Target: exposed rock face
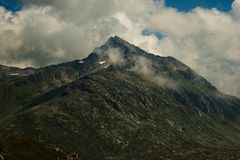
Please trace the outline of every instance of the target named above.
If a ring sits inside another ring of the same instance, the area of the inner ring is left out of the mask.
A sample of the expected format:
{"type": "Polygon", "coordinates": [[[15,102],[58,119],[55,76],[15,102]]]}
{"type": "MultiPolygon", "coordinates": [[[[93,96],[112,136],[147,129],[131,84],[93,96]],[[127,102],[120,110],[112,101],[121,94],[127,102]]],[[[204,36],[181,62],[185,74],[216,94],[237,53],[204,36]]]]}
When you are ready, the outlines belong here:
{"type": "MultiPolygon", "coordinates": [[[[11,82],[10,86],[14,84],[17,90],[31,85],[30,91],[22,104],[13,108],[18,112],[0,121],[0,139],[13,138],[26,138],[37,141],[56,145],[70,152],[75,153],[82,159],[177,159],[192,159],[190,160],[211,159],[225,160],[236,159],[240,156],[239,148],[240,136],[240,102],[238,98],[222,94],[206,80],[182,63],[171,57],[161,57],[150,54],[132,45],[118,37],[112,37],[102,46],[96,49],[85,59],[38,69],[25,79],[20,78],[11,82]],[[18,81],[23,82],[16,85],[18,81]]],[[[7,93],[11,95],[12,91],[7,93]]]]}

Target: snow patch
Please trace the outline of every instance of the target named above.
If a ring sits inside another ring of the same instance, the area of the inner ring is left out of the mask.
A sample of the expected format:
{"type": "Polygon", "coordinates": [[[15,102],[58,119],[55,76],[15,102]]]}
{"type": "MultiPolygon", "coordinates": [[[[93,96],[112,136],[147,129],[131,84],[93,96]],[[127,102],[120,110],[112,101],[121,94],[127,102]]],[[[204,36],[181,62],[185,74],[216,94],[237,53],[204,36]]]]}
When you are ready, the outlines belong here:
{"type": "Polygon", "coordinates": [[[106,61],[100,61],[99,64],[101,65],[106,63],[106,61]]]}
{"type": "Polygon", "coordinates": [[[18,73],[13,73],[9,75],[13,76],[17,76],[21,74],[18,73]]]}
{"type": "Polygon", "coordinates": [[[109,65],[111,64],[108,65],[104,67],[105,69],[111,66],[109,65]]]}

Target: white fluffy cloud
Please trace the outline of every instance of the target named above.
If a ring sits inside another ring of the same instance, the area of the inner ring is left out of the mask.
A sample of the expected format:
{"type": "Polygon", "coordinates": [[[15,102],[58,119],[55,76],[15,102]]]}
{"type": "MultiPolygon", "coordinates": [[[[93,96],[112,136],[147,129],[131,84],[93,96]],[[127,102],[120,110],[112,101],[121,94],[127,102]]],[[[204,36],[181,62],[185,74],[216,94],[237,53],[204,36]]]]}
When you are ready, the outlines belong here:
{"type": "MultiPolygon", "coordinates": [[[[188,13],[180,13],[173,9],[163,9],[158,11],[151,19],[147,20],[146,24],[154,31],[159,31],[168,36],[159,42],[159,53],[166,56],[171,55],[181,60],[185,63],[190,66],[213,83],[222,90],[230,94],[240,95],[240,84],[238,81],[240,78],[240,29],[240,24],[236,17],[235,11],[231,14],[223,13],[215,9],[209,10],[207,9],[198,8],[188,13]]],[[[236,4],[235,9],[233,9],[239,11],[240,7],[238,9],[236,4]]]]}
{"type": "Polygon", "coordinates": [[[150,52],[166,56],[174,56],[194,69],[223,91],[235,95],[240,95],[240,29],[240,0],[235,0],[232,6],[232,11],[228,13],[224,13],[214,9],[209,9],[197,8],[190,12],[184,13],[171,8],[164,7],[163,0],[100,0],[72,0],[68,1],[64,0],[41,0],[31,1],[23,0],[24,8],[20,11],[16,13],[12,13],[0,7],[0,64],[23,66],[41,66],[85,57],[91,50],[105,42],[110,35],[118,35],[150,52]],[[141,33],[146,27],[153,32],[160,32],[167,36],[159,41],[154,35],[144,36],[141,33]]]}
{"type": "Polygon", "coordinates": [[[235,0],[232,5],[232,14],[235,19],[238,20],[240,19],[240,0],[235,0]]]}

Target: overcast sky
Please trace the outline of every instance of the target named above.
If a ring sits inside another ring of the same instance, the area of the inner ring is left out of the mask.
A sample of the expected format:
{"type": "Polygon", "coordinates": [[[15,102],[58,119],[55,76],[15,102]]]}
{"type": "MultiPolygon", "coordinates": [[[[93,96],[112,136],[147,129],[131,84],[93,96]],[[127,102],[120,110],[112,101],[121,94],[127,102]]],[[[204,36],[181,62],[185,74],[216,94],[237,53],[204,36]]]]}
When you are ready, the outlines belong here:
{"type": "Polygon", "coordinates": [[[95,48],[105,42],[107,38],[113,35],[117,35],[136,45],[137,45],[149,52],[163,56],[173,56],[191,67],[197,72],[202,75],[221,90],[227,93],[240,96],[240,0],[198,0],[169,0],[165,2],[161,0],[33,0],[24,0],[17,2],[17,0],[0,0],[0,64],[24,67],[29,66],[35,66],[37,67],[60,62],[84,58],[95,48]]]}

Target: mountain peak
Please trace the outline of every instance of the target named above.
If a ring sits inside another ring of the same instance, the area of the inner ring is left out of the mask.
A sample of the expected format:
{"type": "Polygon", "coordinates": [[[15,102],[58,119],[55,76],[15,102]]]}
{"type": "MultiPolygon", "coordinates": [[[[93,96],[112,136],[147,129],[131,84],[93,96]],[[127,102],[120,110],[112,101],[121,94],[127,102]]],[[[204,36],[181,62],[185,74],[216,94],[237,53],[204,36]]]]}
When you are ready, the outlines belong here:
{"type": "Polygon", "coordinates": [[[102,54],[103,53],[108,53],[107,50],[112,49],[118,49],[120,52],[121,53],[125,55],[133,55],[131,54],[138,55],[145,55],[146,53],[145,51],[136,46],[132,44],[131,44],[122,38],[118,36],[112,36],[106,41],[107,42],[100,47],[99,47],[94,50],[94,53],[102,54]]]}
{"type": "Polygon", "coordinates": [[[118,36],[111,36],[105,44],[106,45],[109,47],[114,48],[131,48],[135,47],[135,46],[131,44],[122,38],[118,36]]]}
{"type": "Polygon", "coordinates": [[[122,38],[118,36],[114,35],[115,36],[111,36],[108,40],[108,42],[112,42],[125,43],[129,43],[122,38]]]}
{"type": "Polygon", "coordinates": [[[68,153],[73,152],[74,157],[79,157],[83,160],[94,159],[165,159],[177,160],[194,158],[194,160],[206,159],[210,160],[217,159],[222,160],[239,159],[240,155],[240,120],[240,99],[224,95],[221,93],[202,77],[197,74],[187,66],[172,57],[162,57],[151,54],[127,42],[118,36],[113,36],[106,43],[92,52],[87,58],[57,65],[46,66],[23,76],[24,71],[8,66],[1,79],[1,65],[0,69],[0,159],[13,159],[19,155],[24,159],[41,156],[42,151],[55,156],[39,158],[40,159],[72,159],[60,148],[64,148],[68,153]],[[31,146],[30,150],[20,150],[25,145],[31,146]]]}

